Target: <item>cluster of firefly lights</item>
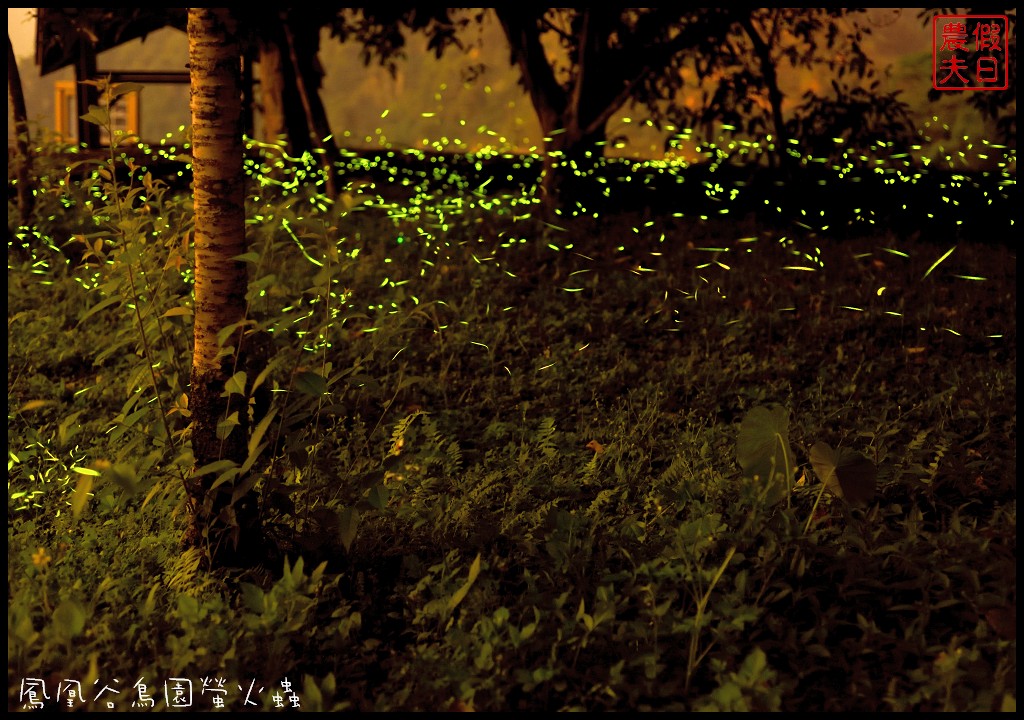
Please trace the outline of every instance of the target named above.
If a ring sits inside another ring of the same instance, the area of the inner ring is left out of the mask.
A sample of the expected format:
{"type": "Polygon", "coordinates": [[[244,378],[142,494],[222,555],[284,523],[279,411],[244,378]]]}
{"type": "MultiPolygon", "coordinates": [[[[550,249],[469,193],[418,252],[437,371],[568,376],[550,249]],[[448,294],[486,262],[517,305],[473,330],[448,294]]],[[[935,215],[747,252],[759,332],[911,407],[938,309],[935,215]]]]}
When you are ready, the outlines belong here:
{"type": "MultiPolygon", "coordinates": [[[[453,142],[462,145],[462,141],[445,138],[436,142],[422,141],[427,150],[409,149],[345,153],[339,176],[353,178],[335,200],[321,191],[326,184],[318,155],[288,157],[280,148],[249,140],[246,171],[263,193],[252,198],[268,211],[253,220],[274,220],[273,204],[294,197],[298,203],[309,203],[309,213],[339,217],[355,211],[383,211],[394,221],[396,245],[415,244],[421,253],[434,253],[434,260],[421,257],[420,276],[424,276],[439,262],[453,260],[454,245],[465,246],[469,241],[448,239],[463,234],[450,232],[463,215],[488,215],[502,220],[507,229],[535,215],[540,201],[536,184],[516,183],[517,177],[535,177],[543,159],[539,151],[519,155],[487,144],[477,151],[454,155],[448,152],[453,142]],[[498,159],[508,176],[473,184],[498,159]],[[401,188],[400,200],[385,200],[389,188],[401,188]],[[496,185],[515,190],[487,191],[494,180],[496,185]],[[473,172],[459,172],[454,159],[473,172]]],[[[838,151],[832,159],[802,156],[795,143],[784,150],[800,165],[830,170],[835,183],[858,182],[865,172],[882,176],[886,185],[917,184],[934,165],[952,173],[942,187],[944,203],[957,205],[956,191],[975,180],[956,171],[965,168],[976,145],[964,136],[965,150],[947,154],[940,145],[940,159],[894,152],[883,142],[866,152],[844,149],[844,138],[833,138],[838,151]]],[[[777,149],[770,135],[760,142],[718,137],[719,143],[696,144],[688,159],[670,154],[658,161],[621,158],[598,159],[585,171],[570,162],[570,169],[602,186],[605,198],[613,197],[615,182],[684,183],[687,169],[699,161],[710,176],[727,164],[756,162],[777,149]]],[[[528,244],[530,238],[504,232],[496,239],[481,233],[468,255],[479,266],[490,264],[515,278],[498,260],[498,253],[528,244]]],[[[999,172],[996,185],[1003,200],[1015,184],[1015,150],[982,140],[974,157],[993,161],[999,172]]],[[[709,279],[711,270],[731,269],[721,258],[729,252],[751,252],[760,238],[746,237],[735,240],[735,247],[702,247],[695,250],[710,253],[710,259],[695,266],[701,280],[721,298],[726,294],[709,279]]],[[[797,261],[780,269],[795,272],[814,272],[824,267],[820,247],[800,251],[794,238],[776,238],[797,261]]],[[[744,193],[744,188],[702,179],[705,197],[715,201],[717,218],[730,213],[729,203],[744,193]]],[[[189,173],[187,144],[177,145],[168,135],[157,147],[137,146],[151,157],[180,162],[182,177],[189,173]]],[[[798,224],[813,236],[829,231],[830,223],[825,210],[801,210],[798,224]]],[[[573,244],[554,242],[561,227],[548,222],[541,241],[553,252],[575,252],[573,244]]],[[[327,258],[315,258],[283,218],[278,221],[308,261],[322,267],[327,258]]],[[[356,309],[351,294],[331,292],[332,315],[356,309]]],[[[563,218],[600,217],[600,210],[590,210],[580,202],[557,213],[563,218]]],[[[920,153],[932,140],[927,134],[933,122],[948,133],[949,128],[934,118],[920,132],[920,143],[910,149],[920,153]]],[[[693,132],[685,129],[672,136],[668,146],[678,148],[693,143],[693,132]]],[[[392,314],[401,311],[398,302],[363,305],[370,312],[392,314]]],[[[870,226],[875,223],[871,209],[857,208],[854,219],[870,226]]],[[[338,238],[337,249],[353,260],[360,248],[345,245],[347,238],[338,238]]],[[[379,287],[392,289],[411,281],[384,277],[379,287]]],[[[925,278],[953,253],[955,246],[940,256],[925,274],[925,278]]],[[[637,263],[630,268],[637,276],[656,271],[637,263]]],[[[93,278],[78,278],[89,287],[101,284],[98,272],[93,278]]],[[[330,342],[322,336],[307,349],[318,350],[330,342]]],[[[895,248],[881,248],[884,252],[908,258],[907,253],[895,248]]],[[[633,229],[637,235],[651,230],[653,221],[633,229]]],[[[983,281],[983,276],[955,275],[965,281],[983,281]]],[[[583,286],[565,286],[565,292],[582,293],[583,286]]],[[[696,299],[697,291],[678,291],[685,298],[696,299]]],[[[713,215],[698,213],[694,216],[705,222],[713,215]]],[[[864,308],[844,305],[850,311],[864,312],[864,308]]],[[[186,268],[184,280],[191,282],[191,270],[186,268]]],[[[310,319],[308,308],[297,321],[310,319]]],[[[537,223],[523,223],[522,227],[537,229],[537,223]]],[[[406,296],[417,305],[420,299],[410,294],[406,296]]],[[[658,243],[673,241],[661,234],[658,243]]],[[[983,190],[989,204],[996,199],[983,190]]],[[[169,225],[152,232],[172,231],[169,225]]],[[[342,278],[333,278],[332,283],[341,286],[342,278]]],[[[585,268],[571,277],[587,273],[585,268]]]]}

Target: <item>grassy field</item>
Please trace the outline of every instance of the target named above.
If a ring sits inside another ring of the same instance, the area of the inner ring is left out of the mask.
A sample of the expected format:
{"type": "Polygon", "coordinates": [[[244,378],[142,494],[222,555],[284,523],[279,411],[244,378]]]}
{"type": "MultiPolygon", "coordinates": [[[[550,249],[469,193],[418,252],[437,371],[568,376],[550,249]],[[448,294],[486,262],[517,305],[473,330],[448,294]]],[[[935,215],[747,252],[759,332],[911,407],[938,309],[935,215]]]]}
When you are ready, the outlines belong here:
{"type": "MultiPolygon", "coordinates": [[[[190,201],[133,170],[115,184],[97,174],[60,186],[62,163],[38,171],[40,200],[32,229],[19,228],[9,204],[9,706],[133,707],[180,708],[185,679],[192,682],[194,708],[390,711],[477,710],[991,711],[1016,709],[1016,249],[1002,237],[1004,216],[944,226],[892,213],[893,195],[877,196],[888,212],[844,204],[856,186],[833,180],[834,205],[805,192],[818,214],[721,206],[754,186],[722,180],[674,206],[672,184],[635,210],[600,192],[560,218],[538,219],[528,185],[492,190],[433,161],[417,174],[366,173],[334,200],[308,195],[296,171],[254,167],[250,209],[251,336],[265,347],[265,362],[236,380],[265,431],[257,465],[268,542],[258,568],[204,572],[200,555],[178,547],[184,523],[182,479],[190,469],[187,398],[190,355],[190,201]]],[[[802,200],[796,185],[776,189],[774,203],[802,200]]]]}

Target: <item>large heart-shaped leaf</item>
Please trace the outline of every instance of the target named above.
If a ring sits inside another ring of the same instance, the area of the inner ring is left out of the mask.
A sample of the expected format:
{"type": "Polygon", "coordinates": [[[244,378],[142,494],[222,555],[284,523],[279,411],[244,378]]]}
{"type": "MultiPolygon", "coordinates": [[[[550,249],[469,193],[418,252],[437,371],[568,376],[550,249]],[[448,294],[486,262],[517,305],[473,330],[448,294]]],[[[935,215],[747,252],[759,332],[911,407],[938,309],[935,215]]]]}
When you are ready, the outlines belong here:
{"type": "Polygon", "coordinates": [[[877,470],[873,462],[861,453],[848,448],[833,449],[826,443],[819,441],[813,445],[810,451],[811,464],[830,492],[852,504],[867,504],[874,496],[877,477],[877,470]]]}
{"type": "Polygon", "coordinates": [[[789,491],[794,466],[792,450],[789,443],[788,435],[789,413],[783,406],[775,404],[770,407],[759,406],[750,410],[741,423],[737,443],[737,459],[746,477],[759,478],[764,482],[778,484],[768,495],[769,502],[775,502],[785,497],[789,491]]]}

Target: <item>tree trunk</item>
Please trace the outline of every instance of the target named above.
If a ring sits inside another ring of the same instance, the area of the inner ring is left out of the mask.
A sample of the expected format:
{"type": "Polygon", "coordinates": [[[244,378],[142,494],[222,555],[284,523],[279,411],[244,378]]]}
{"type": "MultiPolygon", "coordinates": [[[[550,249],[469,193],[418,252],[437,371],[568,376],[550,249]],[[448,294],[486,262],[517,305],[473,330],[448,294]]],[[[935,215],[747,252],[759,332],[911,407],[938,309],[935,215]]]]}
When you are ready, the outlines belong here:
{"type": "Polygon", "coordinates": [[[769,155],[769,162],[784,170],[789,166],[788,145],[788,138],[782,113],[782,107],[784,98],[778,83],[775,63],[771,56],[771,48],[755,27],[748,11],[744,9],[739,13],[739,23],[750,39],[759,62],[765,81],[770,103],[774,129],[776,153],[769,155]]]}
{"type": "Polygon", "coordinates": [[[341,154],[333,139],[327,115],[320,96],[324,68],[319,63],[320,32],[325,21],[314,14],[274,10],[259,20],[261,88],[264,117],[264,140],[277,144],[284,136],[288,153],[296,158],[313,151],[318,157],[324,177],[323,187],[326,194],[335,197],[340,168],[341,154]]]}
{"type": "Polygon", "coordinates": [[[19,70],[9,34],[8,39],[8,76],[9,94],[15,126],[15,138],[17,153],[15,158],[17,191],[17,203],[20,223],[23,227],[29,225],[34,204],[34,196],[29,184],[32,163],[29,151],[29,130],[27,120],[27,110],[19,70]]]}
{"type": "Polygon", "coordinates": [[[494,8],[511,49],[512,62],[520,70],[520,81],[530,98],[538,117],[545,144],[539,188],[543,211],[550,216],[561,206],[572,202],[574,192],[584,184],[577,177],[577,171],[587,172],[602,157],[607,121],[628,99],[629,93],[619,88],[629,88],[630,84],[612,74],[623,71],[621,67],[608,68],[601,53],[607,30],[589,9],[583,9],[576,39],[582,57],[567,85],[559,81],[541,41],[534,17],[528,12],[509,7],[494,8]],[[604,86],[611,84],[616,89],[609,93],[604,86]]]}
{"type": "MultiPolygon", "coordinates": [[[[241,324],[246,312],[247,267],[234,258],[246,252],[244,199],[241,55],[236,23],[228,8],[188,8],[195,221],[195,303],[194,347],[189,405],[193,421],[191,441],[197,469],[223,458],[241,465],[247,456],[246,406],[232,408],[222,394],[241,349],[241,324]],[[237,411],[239,423],[223,440],[217,434],[219,421],[237,411]],[[217,337],[226,330],[227,336],[222,345],[217,337]]],[[[239,477],[213,488],[218,473],[191,477],[187,485],[193,523],[185,539],[188,546],[208,547],[213,564],[246,564],[240,552],[251,552],[260,546],[262,536],[257,501],[251,490],[233,498],[233,488],[242,486],[246,479],[239,477]]]]}
{"type": "Polygon", "coordinates": [[[99,93],[96,84],[85,81],[95,81],[98,75],[96,51],[94,45],[93,35],[88,27],[78,30],[78,53],[75,64],[76,92],[78,141],[82,145],[95,149],[100,145],[100,125],[84,120],[80,117],[89,112],[92,106],[99,104],[99,93]]]}
{"type": "Polygon", "coordinates": [[[268,142],[277,144],[284,137],[288,154],[297,158],[314,149],[311,139],[309,123],[298,88],[296,77],[298,71],[293,64],[284,27],[287,18],[277,11],[271,11],[265,19],[260,19],[260,59],[261,91],[264,113],[264,139],[268,142]]]}
{"type": "Polygon", "coordinates": [[[281,47],[274,42],[261,42],[259,62],[263,131],[262,140],[275,145],[284,137],[288,136],[285,112],[285,75],[281,47]]]}
{"type": "Polygon", "coordinates": [[[324,181],[324,190],[332,200],[337,198],[337,177],[339,172],[340,154],[333,138],[319,92],[322,81],[322,71],[318,58],[320,25],[293,20],[293,15],[282,12],[282,26],[289,58],[294,71],[293,79],[305,115],[308,132],[307,138],[319,152],[324,181]]]}
{"type": "Polygon", "coordinates": [[[545,202],[544,206],[549,215],[558,207],[565,209],[580,201],[589,211],[594,209],[587,204],[590,200],[590,192],[595,186],[593,174],[604,155],[604,146],[607,136],[604,125],[600,125],[597,129],[587,134],[577,127],[553,134],[549,131],[545,132],[547,139],[541,184],[545,202]]]}

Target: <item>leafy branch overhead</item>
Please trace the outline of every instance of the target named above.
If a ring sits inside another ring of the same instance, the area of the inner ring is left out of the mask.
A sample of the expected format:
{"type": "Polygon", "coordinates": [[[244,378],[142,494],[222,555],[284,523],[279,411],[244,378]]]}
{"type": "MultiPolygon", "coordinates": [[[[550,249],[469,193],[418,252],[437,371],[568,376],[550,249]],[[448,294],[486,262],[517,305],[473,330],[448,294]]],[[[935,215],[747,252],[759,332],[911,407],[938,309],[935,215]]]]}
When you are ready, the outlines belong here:
{"type": "MultiPolygon", "coordinates": [[[[828,153],[836,148],[818,139],[841,137],[853,147],[864,147],[881,138],[905,147],[914,137],[906,103],[895,93],[883,91],[874,77],[876,71],[862,41],[871,29],[859,9],[771,8],[541,8],[505,6],[490,10],[504,31],[512,63],[533,106],[545,138],[545,197],[552,201],[577,169],[586,170],[615,138],[608,135],[609,120],[617,113],[631,110],[660,128],[703,128],[712,137],[719,127],[751,136],[772,138],[773,163],[789,163],[790,140],[828,153]],[[807,92],[800,103],[785,96],[778,77],[788,69],[812,70],[832,93],[807,92]]],[[[467,51],[473,47],[473,28],[488,19],[487,11],[468,9],[421,10],[393,7],[349,9],[339,14],[331,26],[338,37],[362,41],[367,64],[375,59],[393,68],[406,43],[404,32],[424,32],[437,55],[452,49],[467,51]]]]}

